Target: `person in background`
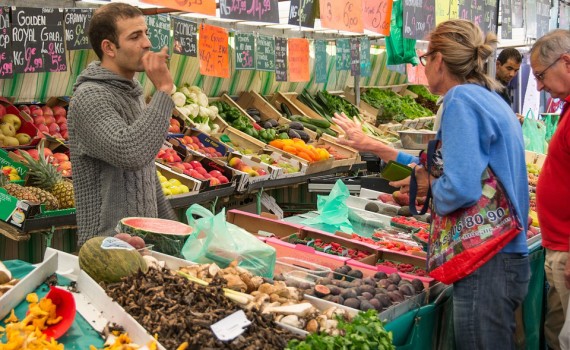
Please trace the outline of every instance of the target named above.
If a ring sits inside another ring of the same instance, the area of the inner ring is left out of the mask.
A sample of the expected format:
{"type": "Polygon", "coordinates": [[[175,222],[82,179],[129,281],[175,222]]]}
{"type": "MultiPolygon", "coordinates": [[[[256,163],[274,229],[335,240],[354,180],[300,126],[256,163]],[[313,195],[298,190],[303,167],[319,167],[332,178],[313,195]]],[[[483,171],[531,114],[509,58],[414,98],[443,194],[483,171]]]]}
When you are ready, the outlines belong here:
{"type": "Polygon", "coordinates": [[[502,84],[504,88],[498,91],[498,92],[508,105],[512,107],[513,101],[512,92],[509,84],[519,71],[522,61],[522,56],[519,51],[514,48],[505,48],[500,53],[496,61],[496,73],[495,78],[502,84]]]}
{"type": "Polygon", "coordinates": [[[537,210],[542,236],[542,244],[546,250],[545,261],[545,272],[549,287],[547,298],[547,310],[545,318],[545,336],[548,346],[553,349],[560,349],[558,337],[565,321],[569,301],[570,279],[570,262],[568,258],[570,234],[570,207],[563,201],[570,196],[570,131],[570,31],[559,29],[550,32],[536,41],[530,52],[530,62],[532,70],[537,82],[537,90],[547,92],[554,98],[559,98],[566,101],[560,117],[559,124],[550,142],[546,159],[541,170],[536,189],[537,210]]]}
{"type": "MultiPolygon", "coordinates": [[[[425,71],[430,92],[444,96],[441,124],[435,139],[441,140],[441,157],[443,164],[443,174],[437,178],[431,177],[423,167],[415,166],[415,173],[418,183],[418,196],[425,195],[430,185],[433,197],[432,208],[440,216],[448,215],[459,209],[474,206],[482,196],[481,176],[487,167],[491,168],[503,186],[513,206],[520,223],[527,223],[529,204],[529,195],[523,136],[513,112],[495,91],[502,87],[485,73],[484,65],[497,44],[496,36],[491,32],[485,37],[480,28],[470,21],[455,19],[440,23],[429,36],[428,52],[419,58],[426,67],[425,71]]],[[[527,294],[530,275],[525,226],[520,232],[499,252],[474,272],[453,284],[453,309],[455,345],[458,350],[515,349],[515,311],[522,303],[527,294]]],[[[393,186],[410,184],[407,179],[391,183],[393,186]]],[[[355,144],[370,147],[367,141],[355,140],[355,144]]],[[[401,188],[402,193],[408,192],[408,188],[401,188]]]]}
{"type": "Polygon", "coordinates": [[[100,61],[92,62],[77,78],[69,111],[70,152],[73,170],[78,229],[78,247],[94,236],[109,236],[115,234],[114,229],[121,218],[135,216],[175,219],[174,212],[164,196],[157,177],[154,159],[165,139],[174,106],[170,93],[173,87],[173,80],[167,65],[167,47],[157,53],[150,52],[151,45],[145,20],[140,10],[130,5],[121,3],[112,3],[95,10],[87,33],[92,46],[100,61]],[[156,90],[149,103],[145,104],[142,87],[134,77],[136,72],[145,72],[156,90]]]}

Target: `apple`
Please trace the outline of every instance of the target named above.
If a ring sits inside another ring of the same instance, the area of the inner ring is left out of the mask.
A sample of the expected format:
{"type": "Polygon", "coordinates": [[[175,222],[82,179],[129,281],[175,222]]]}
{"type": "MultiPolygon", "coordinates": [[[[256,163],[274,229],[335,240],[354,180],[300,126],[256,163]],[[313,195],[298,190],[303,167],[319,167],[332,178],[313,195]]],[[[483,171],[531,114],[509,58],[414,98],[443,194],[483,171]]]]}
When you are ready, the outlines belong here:
{"type": "Polygon", "coordinates": [[[36,126],[42,124],[46,125],[45,121],[45,117],[40,115],[41,116],[34,116],[33,119],[34,123],[36,126]]]}
{"type": "Polygon", "coordinates": [[[31,116],[34,117],[39,116],[43,116],[43,111],[39,108],[31,110],[31,116]]]}
{"type": "Polygon", "coordinates": [[[46,116],[54,116],[53,110],[49,107],[48,106],[45,106],[41,107],[42,112],[43,110],[43,115],[46,116]]]}
{"type": "Polygon", "coordinates": [[[48,129],[47,125],[43,124],[36,124],[36,126],[40,132],[41,131],[43,134],[44,132],[49,134],[49,127],[48,129]]]}
{"type": "Polygon", "coordinates": [[[192,170],[193,168],[193,167],[190,163],[186,162],[185,162],[183,163],[182,163],[185,168],[185,169],[192,170]]]}
{"type": "Polygon", "coordinates": [[[52,108],[53,114],[53,115],[57,117],[57,116],[61,116],[66,117],[67,113],[67,111],[61,106],[55,106],[52,108]]]}
{"type": "Polygon", "coordinates": [[[182,172],[186,169],[183,164],[179,162],[175,162],[175,163],[170,164],[171,167],[180,169],[182,172]]]}
{"type": "Polygon", "coordinates": [[[29,149],[31,150],[27,150],[27,152],[33,159],[38,160],[39,158],[39,153],[37,149],[29,149]]]}
{"type": "Polygon", "coordinates": [[[257,169],[256,172],[260,175],[258,176],[262,176],[267,175],[267,172],[263,169],[257,169]]]}
{"type": "Polygon", "coordinates": [[[71,163],[68,159],[67,161],[61,161],[58,166],[58,170],[60,171],[65,170],[70,170],[71,168],[71,163]]]}
{"type": "Polygon", "coordinates": [[[157,154],[156,158],[163,158],[164,154],[165,156],[166,151],[164,149],[160,149],[158,153],[157,154]]]}
{"type": "Polygon", "coordinates": [[[57,116],[55,116],[55,122],[58,124],[67,123],[67,118],[65,116],[59,115],[57,116]]]}
{"type": "Polygon", "coordinates": [[[179,127],[180,127],[180,123],[177,119],[173,118],[171,118],[169,124],[171,125],[175,125],[179,127]]]}
{"type": "Polygon", "coordinates": [[[192,166],[194,169],[203,168],[202,164],[199,162],[194,160],[189,162],[192,166]]]}
{"type": "Polygon", "coordinates": [[[241,159],[237,157],[234,157],[229,160],[228,165],[231,167],[238,169],[238,167],[241,163],[241,159]]]}
{"type": "Polygon", "coordinates": [[[21,105],[17,107],[19,108],[18,109],[24,112],[29,115],[31,114],[31,112],[30,108],[26,105],[21,105]]]}
{"type": "MultiPolygon", "coordinates": [[[[0,120],[5,123],[11,123],[14,127],[16,131],[18,131],[22,125],[22,121],[21,120],[17,115],[13,114],[6,114],[2,115],[0,110],[0,120]]],[[[4,107],[1,105],[0,105],[0,106],[4,107]]]]}
{"type": "Polygon", "coordinates": [[[175,126],[177,125],[170,124],[168,131],[168,132],[173,133],[179,133],[181,132],[180,127],[181,126],[175,126]]]}
{"type": "Polygon", "coordinates": [[[48,126],[52,124],[53,123],[55,123],[55,117],[51,116],[47,115],[49,116],[44,115],[45,119],[46,126],[47,124],[48,126]]]}
{"type": "Polygon", "coordinates": [[[67,130],[63,130],[61,134],[63,139],[66,140],[70,139],[69,138],[68,132],[67,130]]]}
{"type": "Polygon", "coordinates": [[[53,156],[53,158],[57,160],[58,162],[69,161],[69,157],[64,153],[54,153],[53,156]]]}
{"type": "Polygon", "coordinates": [[[6,108],[2,105],[0,105],[0,117],[4,116],[6,113],[6,108]]]}
{"type": "Polygon", "coordinates": [[[190,136],[186,135],[184,136],[183,136],[182,140],[184,144],[188,144],[193,143],[193,139],[190,136]]]}
{"type": "Polygon", "coordinates": [[[221,176],[223,176],[221,172],[217,170],[212,170],[208,173],[214,177],[219,178],[221,176]]]}
{"type": "Polygon", "coordinates": [[[72,169],[67,169],[69,170],[62,170],[61,172],[62,176],[67,177],[71,177],[72,175],[72,169]]]}
{"type": "Polygon", "coordinates": [[[41,110],[41,107],[38,105],[30,105],[29,108],[30,111],[39,110],[37,109],[41,110]]]}
{"type": "Polygon", "coordinates": [[[220,182],[221,184],[225,184],[229,182],[228,178],[222,175],[222,176],[217,177],[217,178],[220,182]]]}
{"type": "Polygon", "coordinates": [[[48,124],[49,126],[49,131],[52,135],[60,132],[60,130],[59,126],[55,123],[48,124]]]}
{"type": "Polygon", "coordinates": [[[62,124],[58,124],[60,129],[60,131],[63,131],[61,132],[68,130],[68,126],[67,123],[60,123],[62,124]]]}
{"type": "Polygon", "coordinates": [[[201,167],[194,169],[202,175],[206,177],[207,177],[208,173],[206,169],[202,167],[201,167]]]}
{"type": "Polygon", "coordinates": [[[195,136],[191,136],[191,137],[194,142],[194,143],[199,144],[201,143],[199,139],[195,136]]]}
{"type": "Polygon", "coordinates": [[[212,186],[216,186],[221,184],[221,181],[218,179],[214,177],[213,177],[211,178],[210,179],[210,185],[212,186]]]}

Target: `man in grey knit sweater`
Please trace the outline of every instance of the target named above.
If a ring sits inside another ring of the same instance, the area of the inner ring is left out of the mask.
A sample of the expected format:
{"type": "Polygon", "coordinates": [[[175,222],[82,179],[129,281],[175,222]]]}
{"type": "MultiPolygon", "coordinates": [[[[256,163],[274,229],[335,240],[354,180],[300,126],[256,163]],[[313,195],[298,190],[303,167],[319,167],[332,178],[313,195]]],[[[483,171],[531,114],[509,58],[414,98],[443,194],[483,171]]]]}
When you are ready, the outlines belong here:
{"type": "Polygon", "coordinates": [[[155,217],[175,219],[174,212],[165,198],[156,174],[154,159],[166,136],[172,111],[174,106],[169,94],[173,86],[173,81],[167,65],[168,56],[166,48],[157,54],[149,51],[151,45],[147,34],[148,30],[142,13],[135,7],[120,3],[111,3],[96,10],[90,24],[89,33],[90,43],[101,61],[91,63],[78,77],[70,105],[68,122],[78,227],[78,247],[94,236],[107,236],[115,234],[114,229],[121,218],[132,216],[155,217]],[[145,104],[141,85],[134,77],[135,73],[144,71],[157,89],[149,104],[145,104]]]}

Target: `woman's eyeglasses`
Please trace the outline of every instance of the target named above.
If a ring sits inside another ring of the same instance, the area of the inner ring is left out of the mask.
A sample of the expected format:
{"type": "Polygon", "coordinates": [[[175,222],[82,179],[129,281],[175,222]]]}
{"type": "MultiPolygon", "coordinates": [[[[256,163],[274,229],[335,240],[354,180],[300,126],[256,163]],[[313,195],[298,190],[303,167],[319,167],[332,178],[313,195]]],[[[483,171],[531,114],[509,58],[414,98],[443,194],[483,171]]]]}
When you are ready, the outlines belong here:
{"type": "Polygon", "coordinates": [[[420,62],[423,66],[426,66],[427,61],[427,57],[437,52],[438,51],[430,51],[425,54],[421,56],[418,57],[418,58],[420,62]]]}

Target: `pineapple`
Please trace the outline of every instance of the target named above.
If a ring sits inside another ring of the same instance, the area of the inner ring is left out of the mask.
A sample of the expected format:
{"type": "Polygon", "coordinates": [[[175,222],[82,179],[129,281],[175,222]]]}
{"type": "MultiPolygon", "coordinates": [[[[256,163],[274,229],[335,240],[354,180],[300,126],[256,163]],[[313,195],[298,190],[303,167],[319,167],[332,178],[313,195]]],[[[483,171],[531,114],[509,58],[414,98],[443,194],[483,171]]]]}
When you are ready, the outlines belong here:
{"type": "Polygon", "coordinates": [[[29,177],[32,184],[53,194],[59,203],[59,208],[62,209],[71,208],[75,207],[73,186],[71,182],[63,178],[63,176],[57,171],[56,167],[49,163],[44,154],[44,147],[42,142],[39,149],[39,160],[34,160],[27,152],[23,152],[20,154],[24,157],[28,164],[29,170],[29,177]]]}
{"type": "Polygon", "coordinates": [[[5,175],[0,174],[0,187],[3,187],[7,192],[7,193],[16,198],[23,200],[34,202],[40,202],[37,196],[36,196],[23,186],[14,183],[10,183],[5,175]]]}
{"type": "Polygon", "coordinates": [[[24,188],[37,197],[41,203],[45,204],[45,210],[55,210],[59,208],[59,202],[57,198],[51,193],[38,187],[26,186],[24,188]]]}

